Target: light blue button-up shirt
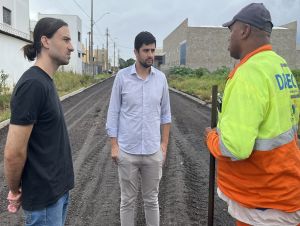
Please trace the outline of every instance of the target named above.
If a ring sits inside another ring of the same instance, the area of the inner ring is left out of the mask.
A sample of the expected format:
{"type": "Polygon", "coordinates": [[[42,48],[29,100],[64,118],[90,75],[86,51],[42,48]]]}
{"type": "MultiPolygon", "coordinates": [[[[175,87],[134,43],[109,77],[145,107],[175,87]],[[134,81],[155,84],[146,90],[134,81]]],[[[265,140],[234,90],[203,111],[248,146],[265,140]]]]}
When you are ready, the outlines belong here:
{"type": "Polygon", "coordinates": [[[144,81],[137,73],[135,66],[135,64],[119,71],[116,76],[112,90],[107,119],[106,128],[108,136],[117,138],[120,150],[132,154],[136,154],[147,155],[152,154],[160,150],[161,135],[160,132],[160,125],[172,122],[171,121],[171,117],[169,95],[168,84],[165,75],[160,71],[151,66],[151,72],[144,81]]]}

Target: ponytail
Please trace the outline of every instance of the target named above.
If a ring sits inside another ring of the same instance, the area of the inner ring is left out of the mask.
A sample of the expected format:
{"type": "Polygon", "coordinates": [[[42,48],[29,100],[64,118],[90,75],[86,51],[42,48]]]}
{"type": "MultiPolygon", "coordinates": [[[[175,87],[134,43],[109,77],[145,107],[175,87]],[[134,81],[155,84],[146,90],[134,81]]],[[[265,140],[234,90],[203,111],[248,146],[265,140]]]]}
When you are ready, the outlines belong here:
{"type": "Polygon", "coordinates": [[[34,61],[35,57],[36,59],[37,53],[37,52],[34,47],[33,43],[29,44],[26,45],[22,48],[24,53],[24,57],[28,59],[30,61],[34,61]]]}

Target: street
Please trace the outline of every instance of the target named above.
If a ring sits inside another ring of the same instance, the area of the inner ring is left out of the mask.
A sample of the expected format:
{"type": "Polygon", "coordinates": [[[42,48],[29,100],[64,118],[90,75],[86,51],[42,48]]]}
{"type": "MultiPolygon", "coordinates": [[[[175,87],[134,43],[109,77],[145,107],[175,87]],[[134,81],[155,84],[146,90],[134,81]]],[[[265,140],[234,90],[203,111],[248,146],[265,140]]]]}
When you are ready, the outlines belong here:
{"type": "MultiPolygon", "coordinates": [[[[101,225],[105,226],[120,225],[119,214],[120,192],[116,165],[111,161],[110,152],[110,143],[105,130],[106,116],[113,79],[109,79],[63,101],[62,103],[71,142],[75,174],[75,187],[71,192],[71,196],[66,225],[74,226],[101,225]]],[[[163,176],[160,186],[159,200],[160,204],[161,225],[177,225],[181,226],[194,225],[207,225],[209,154],[203,143],[202,135],[205,127],[210,126],[210,109],[176,93],[170,91],[172,118],[172,124],[167,159],[163,171],[163,176]]],[[[3,153],[7,131],[7,126],[0,130],[0,178],[1,182],[0,191],[1,196],[0,203],[0,226],[23,225],[22,211],[15,215],[6,212],[7,204],[6,198],[8,189],[4,182],[3,161],[3,153]]],[[[225,203],[215,196],[215,225],[224,226],[234,225],[234,220],[228,215],[225,203]]],[[[141,196],[140,194],[136,206],[137,221],[136,226],[145,225],[141,196]]]]}

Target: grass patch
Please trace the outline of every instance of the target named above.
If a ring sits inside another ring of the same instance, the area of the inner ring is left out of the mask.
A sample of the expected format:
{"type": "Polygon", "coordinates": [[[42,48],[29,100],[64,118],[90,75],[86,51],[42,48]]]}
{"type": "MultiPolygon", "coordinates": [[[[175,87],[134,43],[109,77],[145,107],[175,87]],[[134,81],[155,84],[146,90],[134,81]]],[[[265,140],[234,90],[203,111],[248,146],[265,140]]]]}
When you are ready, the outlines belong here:
{"type": "MultiPolygon", "coordinates": [[[[207,102],[211,102],[211,90],[213,85],[218,85],[218,89],[219,93],[224,93],[225,86],[227,77],[230,71],[229,68],[224,67],[220,68],[213,72],[210,72],[206,69],[201,68],[195,69],[191,69],[189,68],[176,66],[170,69],[170,74],[167,76],[168,80],[169,86],[189,94],[197,97],[207,102]]],[[[297,70],[292,70],[292,74],[294,75],[299,87],[300,87],[300,69],[295,69],[297,70]]]]}
{"type": "Polygon", "coordinates": [[[226,82],[227,74],[215,72],[211,73],[208,73],[199,77],[199,75],[189,74],[191,75],[186,76],[176,75],[172,74],[168,76],[168,80],[170,87],[177,89],[189,94],[197,97],[205,101],[210,102],[211,102],[211,89],[213,85],[218,85],[218,92],[223,93],[225,86],[226,82]]]}
{"type": "Polygon", "coordinates": [[[61,96],[79,89],[83,87],[87,87],[92,84],[99,82],[111,76],[110,74],[103,74],[95,75],[94,77],[89,75],[82,75],[76,74],[69,72],[56,72],[54,76],[54,80],[59,96],[61,96]]]}
{"type": "Polygon", "coordinates": [[[0,122],[4,121],[10,118],[10,109],[8,108],[9,109],[1,110],[0,113],[0,122]]]}
{"type": "Polygon", "coordinates": [[[10,116],[10,105],[9,107],[10,102],[11,94],[4,94],[0,95],[0,122],[5,120],[9,118],[10,116]]]}
{"type": "Polygon", "coordinates": [[[2,111],[8,108],[9,108],[9,104],[11,96],[11,94],[7,93],[9,94],[1,94],[0,97],[0,111],[2,111]]]}

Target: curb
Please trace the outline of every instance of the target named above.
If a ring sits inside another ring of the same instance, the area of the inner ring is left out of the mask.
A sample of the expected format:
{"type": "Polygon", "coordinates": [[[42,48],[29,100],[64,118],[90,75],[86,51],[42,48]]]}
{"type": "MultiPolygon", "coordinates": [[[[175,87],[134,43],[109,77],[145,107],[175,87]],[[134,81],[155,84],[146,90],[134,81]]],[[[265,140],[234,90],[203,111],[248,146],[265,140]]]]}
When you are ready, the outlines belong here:
{"type": "Polygon", "coordinates": [[[60,96],[60,101],[62,101],[81,92],[96,85],[101,83],[111,78],[112,77],[109,77],[105,79],[100,81],[100,82],[90,85],[91,86],[81,88],[72,92],[61,97],[60,96]]]}
{"type": "MultiPolygon", "coordinates": [[[[107,78],[97,83],[91,85],[87,87],[78,89],[78,90],[72,92],[61,97],[60,96],[60,101],[62,101],[81,92],[96,85],[101,83],[111,78],[110,76],[109,78],[107,78]]],[[[1,129],[8,125],[10,121],[10,119],[7,119],[7,120],[0,122],[0,129],[1,129]]]]}
{"type": "Polygon", "coordinates": [[[198,98],[191,95],[178,90],[171,87],[169,87],[169,91],[170,90],[174,92],[184,96],[200,104],[208,107],[211,108],[211,104],[204,101],[198,98]]]}
{"type": "Polygon", "coordinates": [[[6,120],[1,122],[0,125],[0,129],[1,129],[8,125],[10,121],[10,119],[8,119],[6,120]]]}

